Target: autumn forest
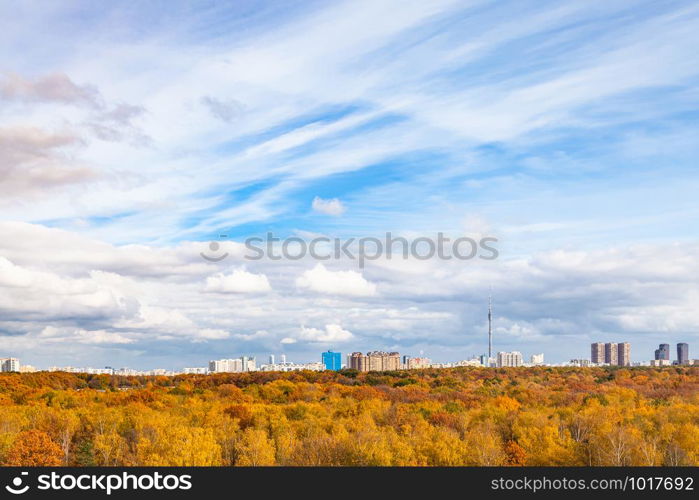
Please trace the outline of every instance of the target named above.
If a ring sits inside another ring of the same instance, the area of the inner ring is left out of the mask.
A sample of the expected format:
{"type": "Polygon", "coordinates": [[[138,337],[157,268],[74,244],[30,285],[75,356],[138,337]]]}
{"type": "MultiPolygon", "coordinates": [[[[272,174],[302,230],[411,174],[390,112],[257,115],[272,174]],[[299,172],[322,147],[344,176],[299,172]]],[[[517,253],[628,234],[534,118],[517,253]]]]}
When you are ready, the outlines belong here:
{"type": "Polygon", "coordinates": [[[43,372],[26,374],[4,373],[0,376],[0,465],[151,466],[187,465],[242,466],[294,465],[370,466],[543,465],[699,465],[699,367],[638,368],[558,368],[538,367],[502,369],[465,368],[361,373],[346,370],[339,372],[253,373],[157,377],[129,377],[43,372]]]}

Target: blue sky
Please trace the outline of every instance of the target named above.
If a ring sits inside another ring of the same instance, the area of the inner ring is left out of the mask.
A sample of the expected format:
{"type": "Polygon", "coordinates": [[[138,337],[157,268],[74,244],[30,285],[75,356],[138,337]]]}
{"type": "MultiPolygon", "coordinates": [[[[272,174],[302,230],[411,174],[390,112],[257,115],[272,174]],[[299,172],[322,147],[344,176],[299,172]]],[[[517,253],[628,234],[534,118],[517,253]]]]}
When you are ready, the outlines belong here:
{"type": "Polygon", "coordinates": [[[14,353],[48,364],[47,338],[56,345],[76,343],[82,348],[58,353],[62,364],[104,363],[115,358],[130,366],[201,364],[213,357],[288,351],[301,361],[330,346],[340,350],[390,348],[443,360],[482,353],[483,298],[493,286],[502,348],[545,353],[556,362],[587,355],[587,343],[598,338],[633,341],[641,361],[658,341],[690,341],[697,336],[698,149],[699,8],[691,2],[486,2],[359,2],[122,2],[113,4],[30,2],[0,5],[0,182],[5,279],[6,317],[0,328],[14,353]],[[249,263],[238,254],[213,267],[197,257],[208,241],[225,233],[229,246],[271,230],[280,236],[319,234],[343,238],[380,235],[487,234],[498,237],[501,256],[497,263],[375,263],[363,271],[350,262],[249,263]],[[338,204],[338,214],[313,208],[315,199],[338,204]],[[43,293],[47,306],[21,296],[43,293]]]}

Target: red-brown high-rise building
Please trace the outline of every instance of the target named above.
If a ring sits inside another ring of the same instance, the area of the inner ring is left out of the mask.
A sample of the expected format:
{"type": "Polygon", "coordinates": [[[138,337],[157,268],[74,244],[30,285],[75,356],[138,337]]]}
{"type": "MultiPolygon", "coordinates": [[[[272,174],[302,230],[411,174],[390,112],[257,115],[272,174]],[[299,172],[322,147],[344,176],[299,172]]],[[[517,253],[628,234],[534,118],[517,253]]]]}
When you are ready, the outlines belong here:
{"type": "Polygon", "coordinates": [[[591,343],[591,362],[597,364],[603,364],[605,361],[605,347],[603,343],[591,343]]]}
{"type": "Polygon", "coordinates": [[[590,357],[590,362],[600,365],[604,362],[604,344],[601,342],[595,342],[592,346],[590,357]]]}
{"type": "Polygon", "coordinates": [[[364,372],[369,371],[378,371],[397,370],[401,369],[400,356],[398,352],[371,351],[365,355],[360,352],[354,352],[349,357],[349,368],[364,372]]]}
{"type": "Polygon", "coordinates": [[[591,363],[598,364],[605,364],[613,366],[631,366],[630,352],[631,344],[627,342],[619,343],[598,343],[591,343],[591,363]]]}
{"type": "Polygon", "coordinates": [[[626,342],[617,344],[617,364],[620,366],[631,366],[630,353],[630,343],[626,342]]]}
{"type": "Polygon", "coordinates": [[[365,371],[369,371],[368,364],[368,357],[363,354],[364,353],[358,352],[353,352],[349,357],[349,362],[348,364],[350,369],[352,369],[363,372],[365,371]]]}
{"type": "Polygon", "coordinates": [[[618,352],[617,343],[605,343],[605,363],[609,365],[618,365],[618,352]]]}

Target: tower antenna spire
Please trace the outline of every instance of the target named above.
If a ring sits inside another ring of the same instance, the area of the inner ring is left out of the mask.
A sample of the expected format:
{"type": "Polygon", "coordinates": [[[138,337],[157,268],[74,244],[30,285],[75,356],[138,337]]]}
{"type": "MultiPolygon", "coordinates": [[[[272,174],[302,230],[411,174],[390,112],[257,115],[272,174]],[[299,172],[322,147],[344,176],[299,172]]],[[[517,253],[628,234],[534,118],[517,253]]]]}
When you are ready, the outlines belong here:
{"type": "Polygon", "coordinates": [[[488,353],[489,361],[492,357],[492,288],[489,294],[488,315],[488,353]]]}

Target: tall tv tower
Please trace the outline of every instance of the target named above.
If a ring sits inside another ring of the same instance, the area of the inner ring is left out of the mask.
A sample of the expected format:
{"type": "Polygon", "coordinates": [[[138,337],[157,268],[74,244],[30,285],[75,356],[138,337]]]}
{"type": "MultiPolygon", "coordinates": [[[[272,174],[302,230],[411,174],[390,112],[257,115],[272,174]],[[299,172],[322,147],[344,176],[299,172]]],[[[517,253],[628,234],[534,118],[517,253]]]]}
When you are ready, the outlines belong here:
{"type": "Polygon", "coordinates": [[[493,295],[489,294],[488,320],[488,355],[489,359],[492,358],[492,296],[493,295]]]}

